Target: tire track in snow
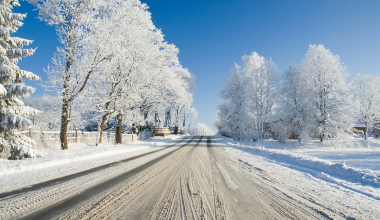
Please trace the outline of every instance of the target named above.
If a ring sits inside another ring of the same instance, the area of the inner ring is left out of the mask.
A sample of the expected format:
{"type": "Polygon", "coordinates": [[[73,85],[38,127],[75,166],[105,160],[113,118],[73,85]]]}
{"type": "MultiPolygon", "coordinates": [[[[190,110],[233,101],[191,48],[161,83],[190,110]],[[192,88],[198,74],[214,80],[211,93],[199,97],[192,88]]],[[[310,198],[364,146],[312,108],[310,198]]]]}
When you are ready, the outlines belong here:
{"type": "MultiPolygon", "coordinates": [[[[135,175],[145,169],[149,167],[180,149],[178,148],[156,158],[144,164],[122,174],[98,184],[84,190],[75,195],[69,197],[59,202],[33,213],[27,215],[19,219],[29,219],[27,220],[36,219],[51,219],[82,203],[83,201],[91,199],[95,195],[100,193],[107,188],[111,188],[116,184],[124,181],[135,175]]],[[[135,156],[134,159],[135,159],[141,156],[135,156]]],[[[192,141],[191,139],[188,143],[192,141]]],[[[171,147],[175,145],[171,145],[171,147]]],[[[148,153],[152,154],[151,152],[148,153]]],[[[147,154],[143,155],[146,156],[147,154]]]]}
{"type": "Polygon", "coordinates": [[[153,154],[166,149],[174,146],[180,143],[186,139],[186,138],[178,142],[158,150],[152,151],[142,154],[125,159],[100,166],[96,167],[80,172],[65,176],[46,181],[34,184],[29,186],[14,190],[6,192],[0,193],[0,201],[17,196],[18,195],[24,194],[28,192],[35,191],[45,188],[49,187],[69,181],[85,175],[97,172],[119,164],[128,162],[148,155],[153,154]]]}
{"type": "MultiPolygon", "coordinates": [[[[285,184],[263,170],[249,165],[230,156],[223,151],[209,139],[196,138],[174,151],[166,152],[143,165],[123,173],[107,183],[102,183],[84,190],[79,194],[71,197],[56,205],[48,208],[54,212],[46,214],[41,211],[25,217],[24,219],[42,219],[46,218],[75,219],[330,219],[331,212],[323,210],[323,206],[313,203],[286,189],[285,184]]],[[[334,217],[342,217],[338,215],[334,217]]]]}

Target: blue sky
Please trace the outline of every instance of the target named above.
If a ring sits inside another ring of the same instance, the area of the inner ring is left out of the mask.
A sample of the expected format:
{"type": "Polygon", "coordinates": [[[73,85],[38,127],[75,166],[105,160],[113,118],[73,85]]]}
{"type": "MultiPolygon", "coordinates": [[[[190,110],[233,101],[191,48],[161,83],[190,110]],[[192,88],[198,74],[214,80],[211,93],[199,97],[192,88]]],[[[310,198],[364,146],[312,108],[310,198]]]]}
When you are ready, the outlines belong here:
{"type": "MultiPolygon", "coordinates": [[[[194,106],[200,114],[195,122],[201,122],[212,126],[218,103],[222,103],[218,95],[229,72],[235,63],[241,64],[241,56],[257,51],[261,55],[272,59],[277,65],[281,75],[291,62],[300,63],[310,44],[322,44],[340,57],[350,75],[347,80],[352,80],[358,73],[369,74],[380,74],[380,1],[376,0],[357,1],[351,0],[255,0],[193,0],[189,1],[167,0],[141,0],[149,6],[153,21],[158,28],[162,29],[166,40],[170,43],[174,43],[180,50],[179,58],[182,65],[190,70],[196,77],[197,90],[194,96],[194,106]]],[[[45,78],[43,68],[47,67],[59,43],[54,28],[36,19],[37,13],[29,3],[21,1],[22,6],[14,8],[16,12],[28,13],[28,17],[24,21],[25,25],[13,35],[34,40],[32,47],[39,47],[34,55],[23,59],[20,63],[20,67],[33,72],[45,78]]],[[[37,87],[36,95],[42,95],[45,91],[33,82],[27,83],[37,87]]]]}

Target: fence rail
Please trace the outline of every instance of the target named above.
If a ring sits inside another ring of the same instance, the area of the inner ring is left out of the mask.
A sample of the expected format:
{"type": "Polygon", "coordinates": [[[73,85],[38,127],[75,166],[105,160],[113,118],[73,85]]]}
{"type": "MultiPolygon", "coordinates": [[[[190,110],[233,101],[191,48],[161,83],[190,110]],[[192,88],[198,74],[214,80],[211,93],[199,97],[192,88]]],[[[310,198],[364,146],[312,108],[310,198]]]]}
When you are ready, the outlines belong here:
{"type": "MultiPolygon", "coordinates": [[[[67,139],[69,143],[79,143],[96,144],[96,138],[99,132],[86,132],[77,130],[75,131],[71,131],[67,133],[67,139]]],[[[42,131],[34,131],[30,129],[26,131],[21,131],[21,133],[28,136],[32,139],[36,141],[49,142],[60,142],[60,132],[42,131]]],[[[102,143],[115,143],[115,133],[103,132],[102,137],[102,143]]],[[[122,143],[129,143],[133,142],[138,139],[136,134],[122,134],[122,143]]]]}

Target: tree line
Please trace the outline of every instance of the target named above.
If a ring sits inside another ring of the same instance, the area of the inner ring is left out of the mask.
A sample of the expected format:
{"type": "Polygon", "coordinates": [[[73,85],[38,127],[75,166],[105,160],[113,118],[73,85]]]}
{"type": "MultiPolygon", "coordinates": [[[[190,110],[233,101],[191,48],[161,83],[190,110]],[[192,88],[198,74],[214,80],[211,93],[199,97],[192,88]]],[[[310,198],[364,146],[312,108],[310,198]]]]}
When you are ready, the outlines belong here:
{"type": "MultiPolygon", "coordinates": [[[[1,110],[0,151],[3,158],[18,152],[12,153],[13,149],[25,149],[33,146],[35,142],[20,134],[18,130],[31,123],[30,118],[39,128],[60,129],[61,149],[68,149],[67,134],[70,127],[82,128],[88,122],[97,124],[100,134],[112,118],[116,118],[121,124],[126,121],[134,123],[136,127],[149,125],[164,126],[174,125],[178,128],[180,117],[185,121],[196,114],[196,110],[190,107],[195,89],[195,77],[185,68],[181,66],[178,57],[179,50],[175,45],[167,43],[162,32],[153,24],[148,6],[136,0],[27,0],[39,11],[39,19],[55,27],[61,44],[54,56],[51,63],[45,70],[48,80],[42,84],[53,95],[38,98],[26,99],[26,103],[33,108],[24,105],[20,99],[30,96],[34,89],[23,84],[24,78],[38,80],[38,76],[18,69],[17,63],[21,58],[32,54],[35,49],[19,49],[33,42],[10,36],[10,32],[14,32],[22,25],[21,21],[26,15],[11,12],[14,6],[19,6],[19,0],[5,0],[0,2],[2,32],[0,37],[1,44],[6,51],[1,54],[2,59],[8,62],[3,64],[0,70],[2,79],[0,88],[1,110]],[[45,111],[39,114],[37,109],[45,111]],[[154,119],[149,121],[149,117],[154,119]]],[[[100,144],[102,135],[98,135],[100,144]]]]}
{"type": "Polygon", "coordinates": [[[282,75],[278,74],[277,68],[271,59],[267,59],[255,52],[248,56],[242,56],[243,67],[237,65],[230,71],[229,78],[225,81],[224,88],[220,92],[220,97],[225,101],[219,107],[215,124],[220,133],[238,140],[259,140],[270,137],[274,138],[280,141],[285,141],[291,137],[295,138],[304,143],[316,138],[322,142],[327,139],[336,137],[342,134],[353,132],[354,123],[359,123],[365,126],[365,139],[368,139],[368,128],[379,122],[380,116],[380,78],[376,75],[359,75],[351,82],[345,82],[348,74],[338,55],[332,53],[322,45],[310,45],[309,49],[301,63],[297,64],[293,63],[288,67],[282,75]]]}

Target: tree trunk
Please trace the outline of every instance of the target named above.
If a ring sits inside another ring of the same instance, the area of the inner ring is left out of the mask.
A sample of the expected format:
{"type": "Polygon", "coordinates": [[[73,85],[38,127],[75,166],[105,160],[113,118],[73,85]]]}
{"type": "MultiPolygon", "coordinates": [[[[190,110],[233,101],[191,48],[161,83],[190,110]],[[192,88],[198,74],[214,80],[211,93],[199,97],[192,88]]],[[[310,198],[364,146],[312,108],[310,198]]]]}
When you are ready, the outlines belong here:
{"type": "Polygon", "coordinates": [[[137,134],[136,135],[139,139],[140,131],[140,125],[137,125],[137,123],[133,123],[132,127],[133,125],[133,134],[137,134]]]}
{"type": "Polygon", "coordinates": [[[183,127],[185,127],[186,123],[185,125],[186,119],[186,113],[184,111],[183,118],[183,127]]]}
{"type": "Polygon", "coordinates": [[[178,135],[179,127],[179,117],[180,111],[178,106],[176,109],[175,127],[175,131],[173,132],[177,135],[178,135]]]}
{"type": "Polygon", "coordinates": [[[107,114],[103,115],[102,120],[100,123],[99,140],[99,144],[101,144],[103,140],[103,130],[106,125],[110,121],[110,117],[108,117],[112,115],[109,113],[105,113],[107,114]]]}
{"type": "Polygon", "coordinates": [[[156,128],[160,127],[160,125],[161,121],[157,112],[155,112],[155,124],[156,128]]]}
{"type": "Polygon", "coordinates": [[[137,134],[138,140],[141,140],[141,136],[140,138],[141,132],[141,126],[139,125],[137,125],[137,134]]]}
{"type": "Polygon", "coordinates": [[[101,121],[99,129],[100,129],[99,134],[99,139],[98,143],[101,144],[102,144],[102,142],[103,130],[105,126],[109,121],[109,117],[107,117],[111,114],[107,113],[102,117],[102,121],[101,121]]]}
{"type": "Polygon", "coordinates": [[[325,138],[324,133],[323,132],[320,136],[320,138],[321,144],[323,142],[325,138]]]}
{"type": "Polygon", "coordinates": [[[98,122],[98,129],[96,139],[96,146],[100,145],[99,144],[100,137],[99,139],[100,135],[100,125],[98,122]]]}
{"type": "Polygon", "coordinates": [[[179,126],[175,126],[174,134],[177,135],[178,135],[179,130],[178,127],[179,126]]]}
{"type": "Polygon", "coordinates": [[[165,120],[164,127],[170,127],[171,125],[171,108],[167,108],[169,109],[165,112],[165,120]]]}
{"type": "Polygon", "coordinates": [[[99,144],[103,143],[102,142],[103,128],[104,130],[105,125],[109,123],[110,117],[112,115],[113,111],[111,113],[109,110],[111,103],[111,101],[107,101],[109,102],[106,102],[105,107],[106,112],[104,116],[103,114],[102,120],[100,125],[100,129],[99,144]]]}
{"type": "Polygon", "coordinates": [[[365,140],[369,139],[368,138],[368,132],[369,128],[368,127],[368,123],[365,123],[365,140]]]}
{"type": "Polygon", "coordinates": [[[67,133],[68,123],[68,114],[69,104],[67,100],[63,100],[62,110],[61,119],[60,139],[61,145],[61,150],[65,150],[68,149],[67,133]]]}
{"type": "Polygon", "coordinates": [[[62,106],[61,121],[60,140],[61,144],[61,149],[64,150],[68,149],[67,132],[68,125],[69,121],[69,109],[71,100],[68,98],[69,94],[70,81],[71,75],[70,71],[71,67],[73,61],[71,55],[74,55],[73,51],[72,44],[73,40],[72,35],[68,40],[68,48],[66,48],[66,58],[67,60],[64,75],[63,90],[62,94],[63,98],[62,106]]]}
{"type": "Polygon", "coordinates": [[[118,124],[117,123],[115,131],[116,133],[116,143],[121,144],[122,142],[122,115],[120,112],[117,116],[117,120],[118,124]]]}
{"type": "Polygon", "coordinates": [[[169,111],[165,111],[165,118],[164,127],[169,127],[169,111]]]}
{"type": "Polygon", "coordinates": [[[168,124],[169,129],[172,125],[172,120],[171,115],[172,117],[171,113],[171,109],[170,107],[168,114],[169,117],[168,124]]]}

